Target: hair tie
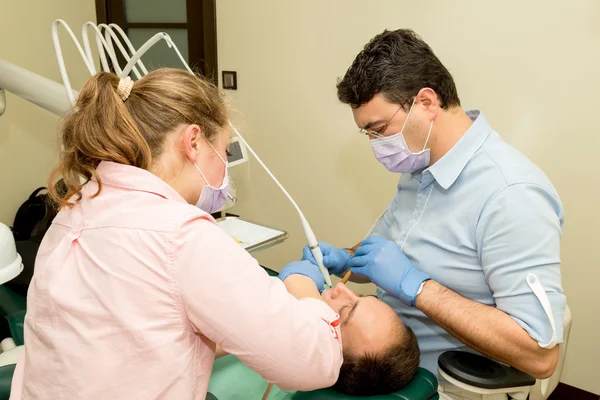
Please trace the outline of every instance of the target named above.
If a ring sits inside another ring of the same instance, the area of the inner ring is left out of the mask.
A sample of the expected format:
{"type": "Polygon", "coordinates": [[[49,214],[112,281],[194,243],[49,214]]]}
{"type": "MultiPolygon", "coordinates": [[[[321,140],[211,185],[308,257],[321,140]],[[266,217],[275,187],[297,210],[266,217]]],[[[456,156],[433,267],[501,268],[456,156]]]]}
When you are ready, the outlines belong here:
{"type": "Polygon", "coordinates": [[[117,89],[117,93],[123,102],[126,101],[130,94],[133,86],[134,85],[134,81],[128,76],[127,77],[121,78],[118,85],[117,89]]]}

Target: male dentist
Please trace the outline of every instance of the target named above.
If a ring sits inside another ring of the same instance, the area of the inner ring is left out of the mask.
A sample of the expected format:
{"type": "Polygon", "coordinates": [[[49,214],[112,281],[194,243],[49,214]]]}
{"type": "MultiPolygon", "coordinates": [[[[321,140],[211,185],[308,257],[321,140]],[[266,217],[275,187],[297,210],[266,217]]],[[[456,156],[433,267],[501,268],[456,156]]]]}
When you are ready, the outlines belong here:
{"type": "MultiPolygon", "coordinates": [[[[463,111],[453,78],[428,45],[409,29],[382,32],[372,39],[357,56],[337,87],[339,100],[351,107],[356,124],[369,139],[375,157],[391,172],[401,174],[396,194],[383,215],[376,223],[372,235],[354,248],[356,252],[321,243],[326,267],[334,274],[342,274],[349,268],[355,277],[370,280],[378,286],[378,297],[394,308],[406,325],[415,331],[421,350],[421,366],[437,374],[437,358],[446,350],[470,348],[541,379],[551,376],[556,367],[563,330],[562,322],[566,304],[560,273],[560,243],[563,220],[563,208],[557,192],[545,174],[522,154],[502,140],[480,110],[463,111]],[[546,311],[542,305],[546,298],[550,306],[546,311]]],[[[462,398],[459,389],[442,383],[439,390],[443,398],[462,398]]],[[[305,247],[305,258],[314,260],[305,247]]]]}

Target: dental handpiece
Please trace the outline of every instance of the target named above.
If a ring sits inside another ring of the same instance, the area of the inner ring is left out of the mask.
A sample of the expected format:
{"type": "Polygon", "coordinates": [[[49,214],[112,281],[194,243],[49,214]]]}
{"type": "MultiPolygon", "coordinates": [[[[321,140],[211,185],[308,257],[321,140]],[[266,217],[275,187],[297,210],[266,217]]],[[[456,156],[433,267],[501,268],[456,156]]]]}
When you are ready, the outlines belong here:
{"type": "Polygon", "coordinates": [[[317,240],[310,226],[307,221],[301,213],[301,219],[308,245],[323,276],[325,280],[326,288],[331,288],[332,284],[329,273],[327,269],[323,263],[323,255],[317,240]]]}
{"type": "Polygon", "coordinates": [[[296,210],[298,212],[308,245],[323,276],[327,287],[332,287],[332,283],[328,271],[323,263],[323,255],[313,232],[302,212],[294,200],[257,155],[229,120],[229,124],[233,131],[239,138],[254,157],[290,201],[296,210]]]}

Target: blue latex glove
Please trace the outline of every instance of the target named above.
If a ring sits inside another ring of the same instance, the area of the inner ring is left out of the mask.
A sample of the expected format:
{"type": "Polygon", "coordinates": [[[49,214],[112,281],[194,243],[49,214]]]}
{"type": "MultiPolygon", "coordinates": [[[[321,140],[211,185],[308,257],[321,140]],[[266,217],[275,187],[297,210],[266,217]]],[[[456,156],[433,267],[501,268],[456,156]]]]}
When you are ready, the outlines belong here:
{"type": "Polygon", "coordinates": [[[284,280],[291,275],[298,274],[306,276],[310,278],[315,284],[319,292],[319,293],[323,292],[325,284],[325,280],[318,267],[314,264],[307,260],[303,260],[301,261],[296,261],[289,264],[282,268],[281,272],[279,274],[279,279],[284,280]]]}
{"type": "Polygon", "coordinates": [[[379,237],[370,237],[362,242],[354,257],[348,264],[352,272],[366,277],[390,294],[400,299],[403,303],[414,307],[418,290],[421,284],[430,278],[427,274],[415,268],[401,250],[395,242],[379,237]]]}
{"type": "MultiPolygon", "coordinates": [[[[347,269],[347,265],[351,258],[350,254],[345,249],[337,248],[325,242],[318,242],[323,255],[323,264],[328,270],[330,274],[338,275],[342,273],[347,269]]],[[[317,265],[316,261],[308,245],[303,248],[303,260],[307,260],[316,265],[317,265]]]]}

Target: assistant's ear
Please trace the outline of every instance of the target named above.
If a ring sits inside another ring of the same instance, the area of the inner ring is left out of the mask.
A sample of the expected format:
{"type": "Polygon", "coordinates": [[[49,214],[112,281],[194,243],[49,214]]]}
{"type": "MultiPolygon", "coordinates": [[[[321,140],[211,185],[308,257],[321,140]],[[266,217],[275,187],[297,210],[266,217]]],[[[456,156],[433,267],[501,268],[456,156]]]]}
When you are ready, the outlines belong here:
{"type": "Polygon", "coordinates": [[[439,111],[440,106],[438,98],[436,93],[433,89],[429,88],[424,88],[417,94],[417,100],[419,103],[429,115],[429,119],[432,120],[436,118],[439,111]]]}
{"type": "Polygon", "coordinates": [[[195,163],[200,151],[201,146],[202,136],[201,128],[197,124],[193,124],[188,126],[185,130],[183,134],[183,147],[186,157],[193,163],[195,163]]]}

